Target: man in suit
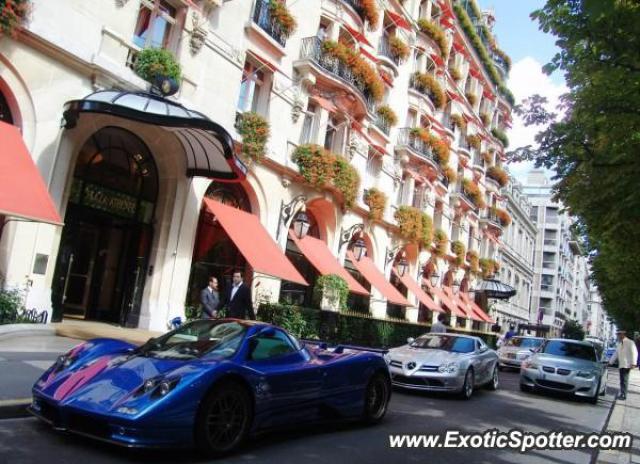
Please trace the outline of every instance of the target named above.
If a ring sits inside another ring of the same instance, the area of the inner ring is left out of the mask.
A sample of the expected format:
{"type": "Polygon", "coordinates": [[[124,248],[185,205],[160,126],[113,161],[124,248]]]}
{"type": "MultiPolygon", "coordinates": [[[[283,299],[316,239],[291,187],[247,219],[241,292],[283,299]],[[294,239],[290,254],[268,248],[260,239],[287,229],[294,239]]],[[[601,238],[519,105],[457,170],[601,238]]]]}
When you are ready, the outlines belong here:
{"type": "Polygon", "coordinates": [[[620,379],[620,392],[618,396],[618,400],[626,400],[626,396],[628,387],[630,369],[634,367],[637,362],[638,356],[637,348],[632,340],[626,337],[626,331],[622,330],[618,330],[617,333],[618,342],[615,353],[614,353],[609,361],[612,365],[617,359],[620,379]]]}
{"type": "Polygon", "coordinates": [[[209,284],[201,291],[200,298],[201,305],[202,307],[203,317],[208,318],[216,318],[220,302],[220,298],[218,288],[218,281],[216,277],[211,276],[209,279],[209,284]]]}
{"type": "Polygon", "coordinates": [[[233,274],[233,286],[227,294],[226,299],[227,317],[241,319],[249,319],[254,320],[256,319],[253,307],[250,288],[244,283],[241,271],[235,271],[233,274]]]}

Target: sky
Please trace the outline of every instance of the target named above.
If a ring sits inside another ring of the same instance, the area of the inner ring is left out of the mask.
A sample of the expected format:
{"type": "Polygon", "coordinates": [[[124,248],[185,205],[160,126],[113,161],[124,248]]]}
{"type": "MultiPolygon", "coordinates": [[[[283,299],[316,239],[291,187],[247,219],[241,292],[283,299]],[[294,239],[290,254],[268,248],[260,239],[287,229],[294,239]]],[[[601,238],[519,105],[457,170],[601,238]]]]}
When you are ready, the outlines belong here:
{"type": "MultiPolygon", "coordinates": [[[[482,9],[492,9],[495,13],[496,21],[494,29],[499,45],[512,59],[512,67],[508,82],[508,86],[513,93],[517,103],[528,96],[537,93],[547,97],[550,109],[554,109],[560,95],[566,91],[563,76],[557,72],[550,76],[545,75],[541,69],[544,64],[548,63],[558,50],[555,44],[555,37],[538,30],[538,23],[529,18],[530,12],[545,5],[545,0],[476,0],[482,9]]],[[[535,145],[534,136],[540,128],[532,127],[527,128],[514,113],[513,118],[513,127],[507,132],[510,142],[509,149],[527,145],[535,145]]],[[[525,181],[527,172],[533,167],[529,162],[509,165],[510,172],[521,181],[525,181]]]]}

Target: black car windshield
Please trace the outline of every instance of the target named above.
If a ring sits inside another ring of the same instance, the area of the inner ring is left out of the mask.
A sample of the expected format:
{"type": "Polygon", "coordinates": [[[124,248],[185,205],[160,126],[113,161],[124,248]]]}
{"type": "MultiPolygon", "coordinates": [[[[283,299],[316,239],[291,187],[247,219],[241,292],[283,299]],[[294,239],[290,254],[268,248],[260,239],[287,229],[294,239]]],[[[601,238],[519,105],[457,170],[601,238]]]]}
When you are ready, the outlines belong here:
{"type": "Polygon", "coordinates": [[[435,349],[458,353],[469,353],[474,351],[475,347],[474,339],[449,335],[426,335],[418,338],[411,343],[411,347],[425,349],[435,349]]]}
{"type": "Polygon", "coordinates": [[[209,355],[215,357],[227,358],[233,356],[239,348],[246,332],[247,328],[242,324],[232,321],[200,320],[188,323],[171,332],[157,339],[152,339],[139,349],[142,355],[166,359],[191,359],[209,355]]]}
{"type": "Polygon", "coordinates": [[[596,361],[596,354],[593,346],[576,343],[555,340],[553,341],[548,341],[544,346],[542,352],[548,354],[559,356],[569,357],[591,361],[596,361]]]}
{"type": "Polygon", "coordinates": [[[506,346],[511,346],[523,348],[537,348],[541,345],[544,340],[542,339],[530,338],[526,338],[514,337],[509,339],[506,346]]]}

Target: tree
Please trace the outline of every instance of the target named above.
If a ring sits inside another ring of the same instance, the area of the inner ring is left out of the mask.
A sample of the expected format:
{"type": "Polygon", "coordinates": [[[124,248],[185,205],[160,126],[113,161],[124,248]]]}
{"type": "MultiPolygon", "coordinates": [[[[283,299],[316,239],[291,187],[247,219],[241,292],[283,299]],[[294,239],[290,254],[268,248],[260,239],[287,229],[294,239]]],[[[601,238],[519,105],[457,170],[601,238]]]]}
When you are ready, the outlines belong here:
{"type": "Polygon", "coordinates": [[[547,0],[544,7],[531,13],[532,18],[538,21],[541,29],[556,36],[560,50],[544,68],[547,73],[562,71],[570,91],[561,98],[560,116],[548,112],[545,107],[546,102],[540,95],[529,98],[516,110],[529,125],[546,125],[536,136],[537,147],[523,147],[508,153],[511,161],[532,160],[538,165],[555,171],[555,195],[578,220],[575,229],[581,236],[592,265],[592,276],[601,293],[605,307],[619,326],[630,328],[640,326],[640,293],[636,282],[640,272],[640,197],[638,190],[640,175],[640,36],[636,30],[640,20],[640,2],[632,0],[547,0]]]}
{"type": "Polygon", "coordinates": [[[579,322],[575,320],[566,320],[561,333],[563,338],[568,339],[579,340],[583,340],[585,335],[585,331],[579,322]]]}

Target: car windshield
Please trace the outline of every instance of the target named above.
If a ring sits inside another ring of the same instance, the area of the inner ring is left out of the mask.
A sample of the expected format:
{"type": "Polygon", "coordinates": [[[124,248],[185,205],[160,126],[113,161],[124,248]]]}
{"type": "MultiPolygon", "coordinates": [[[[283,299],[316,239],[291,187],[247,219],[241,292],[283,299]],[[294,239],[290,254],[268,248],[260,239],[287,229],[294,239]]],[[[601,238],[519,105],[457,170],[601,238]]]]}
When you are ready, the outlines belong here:
{"type": "Polygon", "coordinates": [[[543,353],[559,356],[568,357],[592,361],[596,361],[596,354],[593,346],[561,341],[548,341],[543,348],[543,353]]]}
{"type": "Polygon", "coordinates": [[[469,353],[474,351],[475,347],[474,339],[470,338],[447,335],[425,335],[418,338],[411,343],[411,347],[425,349],[435,349],[458,353],[469,353]]]}
{"type": "Polygon", "coordinates": [[[538,348],[542,343],[544,339],[529,338],[525,338],[515,337],[508,340],[506,346],[511,346],[523,348],[538,348]]]}
{"type": "Polygon", "coordinates": [[[150,340],[139,349],[140,354],[152,357],[166,359],[189,359],[198,358],[206,355],[225,358],[233,356],[240,346],[246,332],[246,326],[236,322],[229,322],[210,320],[201,320],[188,323],[169,333],[159,338],[150,340]]]}

